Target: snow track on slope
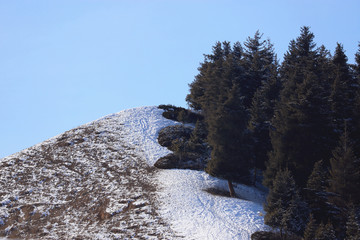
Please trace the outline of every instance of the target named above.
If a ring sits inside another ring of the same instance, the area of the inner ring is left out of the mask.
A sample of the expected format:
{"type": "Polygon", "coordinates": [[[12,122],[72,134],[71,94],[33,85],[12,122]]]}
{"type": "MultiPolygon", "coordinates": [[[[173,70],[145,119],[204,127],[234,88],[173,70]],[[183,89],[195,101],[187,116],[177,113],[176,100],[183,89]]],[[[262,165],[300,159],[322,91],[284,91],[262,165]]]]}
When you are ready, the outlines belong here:
{"type": "Polygon", "coordinates": [[[139,151],[150,166],[153,166],[156,161],[161,157],[171,152],[168,149],[163,147],[158,144],[157,139],[158,133],[163,127],[176,124],[176,122],[163,118],[162,115],[163,110],[159,109],[156,107],[141,107],[122,111],[116,114],[110,115],[90,123],[93,124],[99,121],[108,121],[108,126],[115,126],[120,124],[123,125],[124,139],[127,143],[131,144],[137,151],[139,151]]]}

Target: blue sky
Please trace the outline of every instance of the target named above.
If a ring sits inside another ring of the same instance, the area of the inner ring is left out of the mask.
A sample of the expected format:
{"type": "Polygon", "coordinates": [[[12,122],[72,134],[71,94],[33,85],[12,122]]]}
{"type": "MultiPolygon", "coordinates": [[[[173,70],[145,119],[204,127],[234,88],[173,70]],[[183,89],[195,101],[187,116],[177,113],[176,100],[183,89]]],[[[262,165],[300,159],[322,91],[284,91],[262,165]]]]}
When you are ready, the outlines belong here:
{"type": "Polygon", "coordinates": [[[186,107],[185,98],[188,91],[188,84],[192,82],[205,53],[209,53],[216,41],[244,41],[258,30],[271,40],[280,59],[287,49],[290,41],[298,36],[300,27],[305,25],[310,26],[315,35],[315,42],[319,45],[323,44],[333,53],[337,41],[343,44],[350,62],[354,62],[354,56],[360,36],[360,1],[356,0],[290,0],[278,1],[260,0],[256,1],[228,0],[215,1],[195,0],[117,0],[0,0],[0,158],[9,155],[73,128],[106,115],[129,108],[167,103],[186,107]]]}

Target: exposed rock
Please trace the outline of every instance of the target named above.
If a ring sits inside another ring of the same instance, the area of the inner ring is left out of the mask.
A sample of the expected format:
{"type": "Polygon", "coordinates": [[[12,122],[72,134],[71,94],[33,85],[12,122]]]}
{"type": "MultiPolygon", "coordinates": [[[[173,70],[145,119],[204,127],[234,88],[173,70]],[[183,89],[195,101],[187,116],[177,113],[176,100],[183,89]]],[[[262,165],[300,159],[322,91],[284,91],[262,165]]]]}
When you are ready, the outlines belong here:
{"type": "Polygon", "coordinates": [[[172,150],[171,148],[172,142],[176,139],[178,139],[182,138],[189,139],[193,129],[191,127],[187,127],[182,125],[173,125],[175,126],[170,126],[166,127],[159,131],[158,140],[159,144],[172,150]]]}

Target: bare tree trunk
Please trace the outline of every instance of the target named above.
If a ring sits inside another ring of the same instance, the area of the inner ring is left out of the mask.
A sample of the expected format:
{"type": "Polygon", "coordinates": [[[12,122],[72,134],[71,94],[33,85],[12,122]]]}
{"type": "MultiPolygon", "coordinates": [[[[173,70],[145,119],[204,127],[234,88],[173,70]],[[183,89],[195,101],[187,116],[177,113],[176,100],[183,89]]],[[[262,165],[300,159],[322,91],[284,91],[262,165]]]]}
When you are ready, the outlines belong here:
{"type": "Polygon", "coordinates": [[[235,197],[235,193],[232,182],[229,180],[228,181],[228,185],[229,189],[230,197],[235,197]]]}

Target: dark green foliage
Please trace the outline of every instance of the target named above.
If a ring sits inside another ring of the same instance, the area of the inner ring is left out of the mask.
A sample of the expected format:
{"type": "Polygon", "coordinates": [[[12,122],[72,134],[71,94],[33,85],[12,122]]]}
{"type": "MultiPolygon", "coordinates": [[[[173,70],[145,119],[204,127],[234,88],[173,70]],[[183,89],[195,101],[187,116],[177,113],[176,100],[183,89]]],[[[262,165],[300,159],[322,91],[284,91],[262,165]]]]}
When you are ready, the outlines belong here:
{"type": "Polygon", "coordinates": [[[264,207],[266,214],[264,219],[266,224],[274,228],[279,228],[281,233],[284,231],[288,231],[296,233],[300,233],[304,230],[306,222],[307,212],[306,204],[300,199],[300,196],[295,184],[295,182],[290,171],[286,169],[285,171],[280,170],[277,174],[275,178],[274,183],[268,195],[266,204],[264,207]]]}
{"type": "Polygon", "coordinates": [[[187,95],[186,100],[188,102],[189,106],[197,110],[203,110],[205,115],[211,110],[215,109],[218,104],[224,101],[223,96],[225,89],[231,88],[233,82],[238,82],[240,78],[242,70],[241,62],[242,48],[240,43],[235,43],[232,49],[229,42],[217,42],[213,48],[212,54],[204,55],[204,62],[200,64],[199,73],[195,78],[195,80],[189,85],[190,89],[190,93],[187,95]]]}
{"type": "Polygon", "coordinates": [[[337,212],[332,208],[334,208],[328,201],[329,194],[327,191],[328,185],[329,187],[328,181],[329,175],[327,170],[322,160],[316,162],[314,166],[313,170],[307,182],[305,196],[306,196],[306,200],[308,204],[314,218],[319,222],[323,222],[327,221],[332,213],[337,212]]]}
{"type": "Polygon", "coordinates": [[[304,240],[313,240],[315,237],[316,232],[317,228],[317,225],[315,220],[312,214],[311,214],[308,222],[305,229],[303,237],[304,240]]]}
{"type": "Polygon", "coordinates": [[[346,240],[360,240],[360,227],[358,219],[356,215],[356,212],[354,207],[353,206],[350,210],[346,224],[346,240]]]}
{"type": "Polygon", "coordinates": [[[203,116],[194,112],[193,112],[181,107],[177,107],[172,105],[160,105],[157,107],[164,110],[164,111],[162,115],[166,118],[169,119],[185,123],[195,123],[199,120],[203,120],[203,116]]]}
{"type": "Polygon", "coordinates": [[[317,192],[321,192],[325,191],[327,186],[328,186],[328,173],[326,169],[322,160],[320,160],[314,164],[314,167],[312,172],[310,176],[309,177],[307,184],[307,189],[312,190],[317,192]]]}
{"type": "Polygon", "coordinates": [[[239,93],[243,98],[243,103],[248,110],[251,107],[252,99],[256,91],[262,84],[270,79],[273,73],[274,66],[276,66],[276,58],[273,47],[269,40],[265,41],[261,40],[262,36],[257,30],[253,38],[248,37],[245,43],[244,49],[238,41],[231,47],[229,42],[217,42],[213,48],[212,54],[204,55],[205,59],[198,69],[199,73],[193,82],[189,85],[191,92],[187,95],[186,100],[191,108],[204,110],[207,108],[215,109],[210,105],[217,104],[223,100],[221,96],[225,87],[228,91],[234,83],[238,84],[240,88],[239,93]]]}
{"type": "Polygon", "coordinates": [[[250,108],[253,100],[254,95],[258,88],[262,85],[268,84],[275,72],[274,71],[277,67],[275,63],[276,61],[276,55],[275,57],[273,46],[269,40],[262,40],[262,35],[258,30],[252,38],[248,37],[244,44],[245,48],[243,54],[243,66],[245,70],[246,74],[244,80],[240,84],[242,90],[241,95],[244,96],[244,104],[246,108],[250,108]]]}
{"type": "Polygon", "coordinates": [[[351,70],[351,74],[352,74],[354,79],[359,86],[360,84],[360,41],[358,44],[358,50],[355,55],[355,62],[354,64],[350,64],[351,70]]]}
{"type": "MultiPolygon", "coordinates": [[[[202,132],[201,127],[198,126],[198,130],[187,127],[183,125],[176,125],[174,126],[169,126],[164,128],[159,131],[158,140],[160,145],[165,147],[174,152],[157,160],[154,166],[159,168],[166,169],[176,168],[183,169],[189,169],[202,170],[205,168],[207,159],[209,158],[209,148],[207,144],[202,137],[201,132],[202,132]],[[193,143],[195,134],[199,136],[197,143],[193,143]]],[[[199,123],[196,125],[204,125],[199,123]]]]}
{"type": "Polygon", "coordinates": [[[212,115],[207,118],[209,134],[208,135],[208,142],[212,148],[211,157],[206,170],[211,175],[227,179],[233,181],[238,181],[248,183],[249,179],[249,162],[247,156],[247,143],[246,126],[247,122],[246,115],[246,111],[242,103],[242,99],[238,97],[238,87],[235,85],[228,94],[228,98],[223,105],[220,105],[212,115]]]}
{"type": "Polygon", "coordinates": [[[278,98],[281,84],[278,78],[278,66],[272,45],[269,40],[265,41],[261,40],[262,35],[257,31],[254,38],[248,38],[244,44],[246,48],[244,52],[244,66],[246,73],[246,78],[251,80],[248,84],[248,89],[251,89],[247,98],[252,100],[250,106],[245,100],[245,106],[249,106],[250,119],[248,125],[249,130],[251,131],[252,149],[253,168],[265,169],[265,162],[267,159],[267,154],[271,149],[271,145],[269,133],[270,121],[274,113],[275,102],[278,98]]]}
{"type": "Polygon", "coordinates": [[[269,132],[270,128],[270,121],[274,114],[274,110],[276,101],[278,100],[279,92],[281,88],[281,84],[277,77],[276,68],[274,68],[272,78],[267,81],[263,81],[262,85],[257,89],[253,98],[252,103],[250,110],[250,119],[248,127],[251,132],[252,141],[253,147],[253,157],[254,164],[253,164],[256,168],[265,169],[265,163],[268,158],[268,153],[272,148],[269,132]]]}
{"type": "Polygon", "coordinates": [[[190,84],[190,92],[186,98],[189,106],[195,109],[202,110],[209,132],[208,141],[212,149],[212,157],[207,169],[210,174],[228,179],[245,181],[249,176],[249,168],[254,166],[264,168],[266,153],[270,149],[269,139],[264,146],[259,143],[264,135],[268,136],[267,127],[272,114],[277,87],[276,72],[277,66],[273,47],[269,40],[265,41],[261,40],[262,35],[257,31],[253,38],[247,38],[244,50],[239,42],[235,43],[232,47],[229,42],[217,42],[213,49],[212,54],[206,55],[204,61],[199,68],[199,73],[195,78],[194,82],[190,84]],[[254,96],[261,85],[262,90],[258,92],[258,102],[254,104],[259,109],[254,109],[253,126],[254,137],[252,139],[247,129],[250,110],[254,96]],[[251,139],[258,143],[256,148],[259,152],[258,156],[252,153],[251,139]],[[261,119],[254,115],[261,114],[261,119]],[[232,169],[232,173],[224,173],[232,169]],[[262,105],[260,101],[265,101],[262,105]]]}
{"type": "Polygon", "coordinates": [[[319,226],[316,232],[315,236],[315,240],[337,240],[333,226],[329,221],[325,226],[322,222],[319,226]]]}
{"type": "Polygon", "coordinates": [[[330,176],[330,182],[329,191],[336,194],[338,195],[331,199],[337,206],[341,208],[345,208],[350,202],[356,205],[360,205],[360,161],[358,157],[354,155],[351,141],[346,131],[346,129],[340,139],[338,147],[332,152],[333,156],[330,161],[331,165],[330,176]]]}
{"type": "Polygon", "coordinates": [[[196,76],[195,80],[190,86],[190,94],[186,97],[190,106],[196,109],[201,109],[204,115],[208,131],[207,140],[212,149],[211,158],[206,169],[206,171],[212,175],[230,180],[244,181],[248,179],[249,169],[248,158],[246,158],[247,148],[245,139],[248,114],[243,104],[243,100],[241,84],[244,79],[244,71],[241,60],[242,50],[240,43],[235,43],[232,48],[229,42],[217,43],[213,48],[212,54],[206,55],[204,61],[199,69],[200,73],[196,76]]]}
{"type": "MultiPolygon", "coordinates": [[[[360,87],[358,87],[356,94],[354,107],[353,111],[353,115],[352,126],[353,126],[351,134],[354,141],[354,151],[357,156],[360,156],[360,105],[360,87]]],[[[355,56],[356,64],[354,67],[355,72],[354,74],[357,81],[358,86],[360,85],[360,42],[359,45],[359,49],[355,56]]]]}
{"type": "Polygon", "coordinates": [[[251,240],[302,240],[302,238],[294,234],[289,233],[286,235],[281,235],[280,233],[276,232],[258,231],[251,235],[251,240]]]}
{"type": "Polygon", "coordinates": [[[355,205],[355,206],[360,204],[360,195],[359,191],[360,187],[360,163],[359,158],[354,155],[352,148],[352,144],[347,133],[346,128],[340,139],[338,147],[332,152],[333,156],[330,160],[331,165],[328,191],[334,195],[329,196],[329,201],[334,207],[336,214],[331,214],[331,220],[334,224],[336,232],[341,235],[345,233],[345,225],[347,218],[349,208],[347,207],[351,204],[355,205]]]}
{"type": "Polygon", "coordinates": [[[189,144],[189,149],[192,151],[198,152],[202,152],[207,151],[207,146],[206,142],[207,134],[207,130],[204,122],[199,120],[196,123],[195,127],[191,134],[188,144],[189,144]]]}
{"type": "Polygon", "coordinates": [[[350,67],[347,62],[347,58],[344,52],[342,45],[338,43],[336,49],[333,59],[333,77],[332,90],[330,98],[331,103],[332,115],[334,128],[336,132],[341,133],[344,128],[344,121],[352,118],[357,88],[357,85],[355,80],[350,73],[350,67]]]}
{"type": "Polygon", "coordinates": [[[360,114],[360,89],[359,89],[356,97],[353,112],[352,127],[352,131],[350,134],[354,142],[354,151],[356,155],[356,156],[360,156],[360,114]]]}
{"type": "MultiPolygon", "coordinates": [[[[204,118],[205,131],[194,131],[189,142],[189,151],[202,149],[205,135],[211,148],[211,158],[205,170],[212,175],[230,180],[243,181],[249,180],[249,171],[255,169],[265,169],[263,182],[270,190],[266,211],[265,222],[272,227],[280,229],[280,238],[291,238],[289,232],[303,234],[307,215],[306,204],[312,215],[304,235],[305,239],[335,239],[335,232],[340,239],[345,237],[345,224],[347,220],[348,202],[360,206],[360,116],[360,46],[355,58],[356,64],[349,65],[342,45],[338,44],[333,57],[324,46],[316,47],[313,34],[308,27],[303,27],[298,38],[290,42],[288,50],[280,67],[277,63],[272,44],[268,41],[261,40],[262,36],[258,31],[242,45],[238,42],[231,46],[229,42],[216,42],[211,54],[205,55],[204,62],[200,64],[199,73],[190,85],[190,93],[185,97],[190,107],[200,111],[204,118]],[[349,132],[347,137],[343,137],[336,149],[339,136],[345,132],[346,125],[349,132]]],[[[268,235],[269,239],[277,236],[278,232],[268,235]]],[[[183,111],[176,118],[185,119],[183,111]]],[[[258,233],[257,238],[267,237],[262,233],[258,233]]]]}
{"type": "Polygon", "coordinates": [[[278,169],[286,167],[293,173],[295,181],[301,188],[305,187],[308,178],[316,161],[329,158],[332,146],[329,146],[331,131],[329,113],[326,107],[328,100],[323,96],[324,91],[321,77],[324,75],[316,68],[318,64],[318,51],[314,49],[315,45],[313,41],[314,36],[306,26],[301,29],[301,34],[296,41],[292,41],[281,68],[281,77],[284,87],[280,94],[280,99],[276,107],[270,133],[271,141],[273,149],[270,153],[266,171],[264,175],[264,184],[270,188],[274,177],[278,169]]]}
{"type": "Polygon", "coordinates": [[[359,41],[358,48],[359,46],[357,53],[355,55],[355,61],[356,63],[354,67],[355,73],[357,76],[358,80],[360,80],[360,43],[359,41]]]}

